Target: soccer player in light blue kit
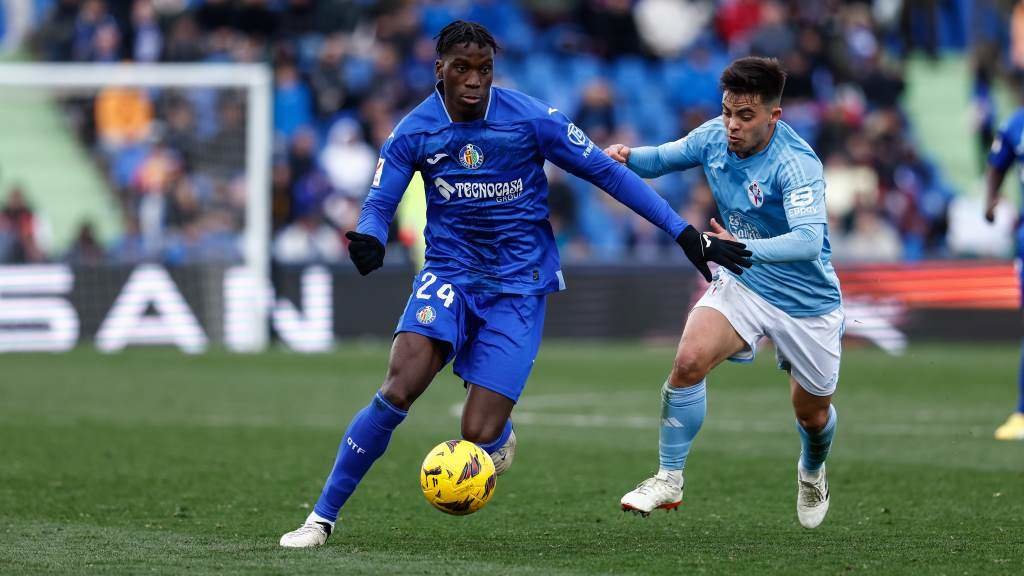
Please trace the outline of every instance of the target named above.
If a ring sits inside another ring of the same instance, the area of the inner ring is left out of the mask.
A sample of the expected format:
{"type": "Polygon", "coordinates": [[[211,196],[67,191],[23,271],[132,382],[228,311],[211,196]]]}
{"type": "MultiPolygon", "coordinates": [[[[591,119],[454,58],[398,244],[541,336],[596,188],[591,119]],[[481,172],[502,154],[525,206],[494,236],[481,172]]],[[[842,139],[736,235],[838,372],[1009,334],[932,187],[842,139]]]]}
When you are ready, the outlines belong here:
{"type": "Polygon", "coordinates": [[[509,416],[525,385],[539,347],[545,313],[546,294],[566,288],[549,219],[547,182],[542,168],[546,159],[606,190],[609,194],[674,237],[694,265],[710,278],[707,261],[714,261],[738,274],[751,265],[742,244],[699,233],[637,176],[608,157],[558,110],[519,92],[491,86],[496,41],[481,25],[456,20],[438,35],[437,90],[401,121],[383,147],[371,188],[355,231],[348,233],[351,259],[363,276],[382,265],[389,225],[415,171],[422,173],[427,196],[426,263],[412,283],[412,293],[397,326],[385,381],[369,404],[353,418],[340,444],[336,460],[314,509],[301,527],[280,537],[282,547],[322,546],[332,532],[340,510],[375,460],[383,454],[393,431],[404,420],[411,405],[449,361],[467,389],[461,428],[463,438],[476,443],[491,455],[499,474],[511,464],[516,443],[509,416]]]}
{"type": "MultiPolygon", "coordinates": [[[[988,222],[994,222],[996,208],[1000,200],[1000,190],[1006,175],[1016,161],[1020,161],[1024,155],[1024,106],[1015,112],[1002,127],[994,140],[989,154],[986,178],[987,199],[985,217],[988,222]]],[[[1002,425],[997,428],[994,435],[998,440],[1024,440],[1024,349],[1022,349],[1021,363],[1018,375],[1018,403],[1017,408],[1002,425]]],[[[1021,264],[1024,260],[1024,214],[1018,221],[1016,235],[1016,254],[1022,285],[1024,287],[1024,268],[1021,264]]],[[[1024,165],[1021,169],[1022,190],[1024,190],[1024,165]]],[[[1024,306],[1024,288],[1022,289],[1022,306],[1024,306]]]]}
{"type": "Polygon", "coordinates": [[[775,342],[779,366],[789,373],[791,396],[802,446],[798,467],[797,519],[807,528],[819,526],[827,512],[830,498],[824,467],[838,419],[831,401],[838,380],[843,322],[839,284],[830,260],[822,165],[809,145],[780,119],[785,74],[776,60],[752,57],[734,61],[721,75],[722,115],[703,124],[682,139],[656,147],[631,148],[613,144],[606,152],[646,179],[672,172],[702,166],[724,222],[711,221],[712,235],[722,240],[739,238],[752,253],[753,266],[739,277],[721,268],[688,317],[670,374],[663,388],[658,473],[621,498],[621,508],[646,515],[656,508],[675,509],[681,504],[684,466],[690,447],[703,422],[706,410],[706,375],[723,360],[752,361],[759,338],[767,335],[775,342]]]}

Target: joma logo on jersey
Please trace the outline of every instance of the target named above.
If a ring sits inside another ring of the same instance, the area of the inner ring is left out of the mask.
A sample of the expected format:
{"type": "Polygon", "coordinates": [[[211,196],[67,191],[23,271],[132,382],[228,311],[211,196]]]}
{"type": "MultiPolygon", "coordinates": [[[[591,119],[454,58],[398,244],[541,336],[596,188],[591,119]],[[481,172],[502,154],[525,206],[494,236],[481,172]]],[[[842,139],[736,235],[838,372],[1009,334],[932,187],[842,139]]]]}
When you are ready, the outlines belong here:
{"type": "Polygon", "coordinates": [[[498,203],[508,202],[521,196],[524,190],[522,178],[513,181],[503,182],[478,182],[466,183],[458,182],[453,185],[438,176],[434,181],[434,185],[443,198],[448,201],[454,198],[493,199],[498,203]]]}
{"type": "Polygon", "coordinates": [[[758,182],[754,181],[747,188],[749,198],[753,206],[760,208],[762,206],[764,201],[764,194],[760,188],[758,182]]]}
{"type": "Polygon", "coordinates": [[[469,143],[464,146],[460,151],[458,157],[459,163],[464,167],[470,169],[475,169],[480,167],[484,161],[484,156],[480,149],[473,144],[469,143]]]}

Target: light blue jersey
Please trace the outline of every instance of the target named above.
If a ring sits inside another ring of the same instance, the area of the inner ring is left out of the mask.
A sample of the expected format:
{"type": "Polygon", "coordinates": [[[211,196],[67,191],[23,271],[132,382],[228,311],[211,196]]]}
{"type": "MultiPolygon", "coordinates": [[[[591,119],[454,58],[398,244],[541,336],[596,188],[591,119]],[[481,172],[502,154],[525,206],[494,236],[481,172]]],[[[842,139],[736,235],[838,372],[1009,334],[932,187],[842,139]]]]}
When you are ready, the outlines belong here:
{"type": "Polygon", "coordinates": [[[739,280],[770,303],[793,317],[821,316],[837,309],[841,303],[839,283],[831,262],[822,164],[810,146],[786,123],[779,121],[767,148],[752,156],[740,158],[728,150],[726,130],[722,118],[718,117],[705,123],[680,140],[652,148],[638,148],[631,151],[628,166],[643,177],[656,177],[668,172],[702,166],[727,229],[740,240],[764,245],[761,240],[790,234],[795,228],[821,230],[821,249],[798,261],[765,261],[754,247],[753,266],[739,276],[739,280]]]}

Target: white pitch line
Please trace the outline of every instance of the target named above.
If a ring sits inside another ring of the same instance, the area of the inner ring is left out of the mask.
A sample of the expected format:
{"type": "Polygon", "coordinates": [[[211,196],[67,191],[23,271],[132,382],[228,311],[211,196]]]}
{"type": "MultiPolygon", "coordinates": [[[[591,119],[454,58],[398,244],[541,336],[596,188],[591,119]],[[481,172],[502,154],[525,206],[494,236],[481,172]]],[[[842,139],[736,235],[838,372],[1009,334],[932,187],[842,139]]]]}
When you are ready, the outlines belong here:
{"type": "MultiPolygon", "coordinates": [[[[598,428],[655,430],[660,424],[660,419],[652,416],[622,414],[618,415],[541,412],[521,408],[513,411],[513,420],[518,423],[542,426],[570,428],[598,428]]],[[[960,427],[953,425],[877,424],[868,426],[843,426],[843,433],[861,436],[879,436],[886,437],[905,436],[928,437],[942,436],[951,437],[988,436],[989,430],[980,426],[960,427]]],[[[710,417],[703,423],[703,428],[716,431],[736,433],[769,433],[792,434],[796,425],[791,422],[754,421],[742,419],[725,419],[710,417]]],[[[462,402],[451,405],[448,414],[457,419],[461,418],[462,402]]],[[[546,405],[543,397],[533,396],[529,405],[546,405]]],[[[562,399],[558,398],[551,404],[558,405],[562,399]]]]}

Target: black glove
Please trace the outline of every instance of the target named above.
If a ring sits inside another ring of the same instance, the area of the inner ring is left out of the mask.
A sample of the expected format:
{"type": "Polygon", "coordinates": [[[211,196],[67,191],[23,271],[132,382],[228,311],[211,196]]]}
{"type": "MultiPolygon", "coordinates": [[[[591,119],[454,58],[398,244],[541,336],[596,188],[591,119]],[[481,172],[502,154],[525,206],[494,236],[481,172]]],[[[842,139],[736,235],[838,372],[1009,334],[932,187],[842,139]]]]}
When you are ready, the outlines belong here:
{"type": "Polygon", "coordinates": [[[675,240],[681,246],[686,255],[709,283],[713,279],[707,262],[715,262],[736,274],[742,274],[742,268],[749,268],[751,264],[750,257],[752,253],[741,243],[728,240],[722,240],[704,233],[699,232],[691,225],[685,228],[675,240]]]}
{"type": "Polygon", "coordinates": [[[344,236],[350,241],[349,248],[349,256],[361,275],[365,276],[374,270],[382,266],[385,253],[385,246],[374,236],[353,231],[349,231],[344,236]]]}

